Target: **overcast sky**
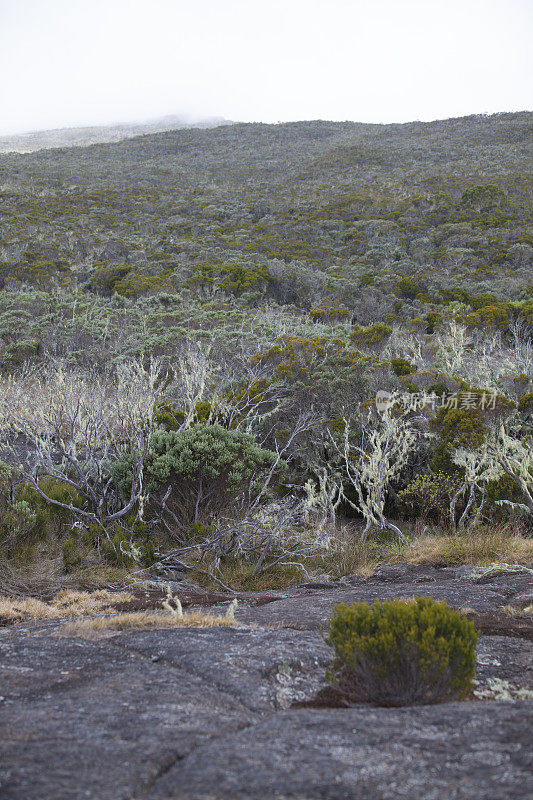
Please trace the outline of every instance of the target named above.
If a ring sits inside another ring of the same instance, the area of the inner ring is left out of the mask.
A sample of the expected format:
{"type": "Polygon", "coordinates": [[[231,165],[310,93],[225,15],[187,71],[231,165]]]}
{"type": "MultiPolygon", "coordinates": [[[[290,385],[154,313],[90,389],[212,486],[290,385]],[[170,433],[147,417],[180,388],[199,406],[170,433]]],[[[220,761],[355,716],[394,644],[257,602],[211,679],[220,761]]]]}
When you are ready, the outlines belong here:
{"type": "Polygon", "coordinates": [[[272,122],[302,119],[326,119],[382,122],[437,119],[474,113],[531,109],[533,84],[531,55],[533,0],[249,0],[0,0],[0,134],[48,128],[145,120],[171,114],[186,114],[193,118],[216,115],[235,120],[272,122]]]}

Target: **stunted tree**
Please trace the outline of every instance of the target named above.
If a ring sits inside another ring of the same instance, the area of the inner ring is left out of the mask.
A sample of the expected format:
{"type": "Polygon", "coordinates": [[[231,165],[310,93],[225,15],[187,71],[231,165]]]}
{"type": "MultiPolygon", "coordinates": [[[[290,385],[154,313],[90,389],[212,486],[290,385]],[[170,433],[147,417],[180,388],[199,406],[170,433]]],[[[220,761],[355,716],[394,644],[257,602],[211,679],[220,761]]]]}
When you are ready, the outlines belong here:
{"type": "Polygon", "coordinates": [[[153,360],[146,369],[139,360],[112,369],[105,375],[70,367],[63,362],[52,362],[43,368],[11,376],[0,383],[0,426],[13,462],[17,460],[22,476],[45,501],[72,513],[79,523],[87,525],[95,522],[105,533],[111,524],[127,515],[143,497],[143,468],[153,429],[154,408],[159,396],[160,368],[153,360]],[[122,498],[116,488],[111,473],[112,464],[127,454],[132,466],[131,486],[127,497],[122,498]],[[64,502],[54,489],[58,483],[71,488],[72,502],[64,502]],[[20,458],[20,439],[26,452],[24,458],[20,458]]]}
{"type": "Polygon", "coordinates": [[[393,530],[403,542],[404,537],[400,529],[385,517],[385,507],[387,490],[406,464],[415,444],[417,437],[412,420],[406,412],[394,404],[394,396],[390,395],[391,402],[378,413],[372,408],[358,420],[361,427],[360,444],[354,444],[354,420],[352,416],[345,420],[343,449],[334,442],[343,459],[347,477],[356,494],[357,500],[353,501],[345,496],[349,504],[364,517],[366,523],[363,535],[363,540],[372,528],[393,530]]]}
{"type": "MultiPolygon", "coordinates": [[[[476,489],[481,496],[481,504],[484,497],[486,484],[490,480],[501,478],[505,474],[513,481],[520,491],[522,502],[516,502],[509,500],[499,500],[498,503],[524,512],[533,520],[533,442],[530,436],[520,436],[520,431],[513,428],[513,421],[509,420],[490,432],[483,444],[475,450],[456,449],[453,457],[454,463],[464,468],[465,477],[462,492],[469,487],[469,497],[466,508],[459,522],[459,527],[463,528],[466,515],[473,505],[476,489]]],[[[475,516],[479,518],[480,508],[475,516]]],[[[453,516],[453,507],[450,514],[453,516]]]]}

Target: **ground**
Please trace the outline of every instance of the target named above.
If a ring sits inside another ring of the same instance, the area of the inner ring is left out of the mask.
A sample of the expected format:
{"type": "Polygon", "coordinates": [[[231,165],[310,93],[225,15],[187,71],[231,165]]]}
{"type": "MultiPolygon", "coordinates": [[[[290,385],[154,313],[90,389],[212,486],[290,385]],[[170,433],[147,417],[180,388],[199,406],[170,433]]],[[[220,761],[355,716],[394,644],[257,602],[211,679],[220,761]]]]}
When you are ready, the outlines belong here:
{"type": "MultiPolygon", "coordinates": [[[[531,574],[501,572],[471,575],[468,571],[388,564],[370,578],[352,577],[337,585],[308,584],[291,590],[240,595],[234,627],[132,629],[120,632],[94,629],[62,619],[23,622],[0,629],[0,795],[3,800],[145,800],[262,800],[413,799],[519,800],[532,796],[530,734],[533,722],[533,653],[531,616],[523,611],[533,603],[531,574]],[[475,692],[464,702],[398,709],[357,706],[343,709],[324,688],[324,672],[331,654],[318,632],[336,602],[429,594],[469,613],[480,630],[475,692]]],[[[229,606],[227,595],[179,589],[184,607],[224,614],[229,606]]],[[[138,592],[134,600],[120,608],[159,606],[162,593],[138,592]]]]}

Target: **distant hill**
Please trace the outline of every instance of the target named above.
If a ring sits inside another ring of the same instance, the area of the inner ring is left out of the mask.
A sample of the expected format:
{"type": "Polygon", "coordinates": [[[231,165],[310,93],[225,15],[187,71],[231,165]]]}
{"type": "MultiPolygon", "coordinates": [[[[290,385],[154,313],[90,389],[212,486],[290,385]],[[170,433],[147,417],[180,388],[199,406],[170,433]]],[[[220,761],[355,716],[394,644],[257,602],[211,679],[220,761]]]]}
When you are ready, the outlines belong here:
{"type": "MultiPolygon", "coordinates": [[[[417,319],[431,312],[442,313],[442,304],[484,293],[506,301],[521,301],[529,297],[533,260],[531,157],[532,112],[518,112],[435,121],[385,125],[315,120],[278,124],[204,122],[205,128],[176,129],[81,147],[42,149],[36,153],[0,153],[0,287],[70,287],[109,297],[114,293],[133,300],[162,293],[198,292],[198,297],[220,294],[225,300],[252,292],[253,303],[279,302],[308,311],[325,303],[348,313],[361,324],[417,319]],[[237,271],[231,281],[227,276],[228,265],[237,271]]],[[[11,320],[3,329],[0,318],[0,336],[11,333],[11,320]]]]}
{"type": "Polygon", "coordinates": [[[192,122],[187,118],[176,115],[171,115],[143,123],[131,123],[103,126],[77,127],[35,131],[14,135],[0,137],[0,153],[16,152],[21,153],[30,153],[43,149],[86,146],[96,144],[117,142],[140,135],[157,133],[179,129],[202,128],[211,128],[223,125],[231,124],[231,122],[220,117],[211,117],[192,122]]]}

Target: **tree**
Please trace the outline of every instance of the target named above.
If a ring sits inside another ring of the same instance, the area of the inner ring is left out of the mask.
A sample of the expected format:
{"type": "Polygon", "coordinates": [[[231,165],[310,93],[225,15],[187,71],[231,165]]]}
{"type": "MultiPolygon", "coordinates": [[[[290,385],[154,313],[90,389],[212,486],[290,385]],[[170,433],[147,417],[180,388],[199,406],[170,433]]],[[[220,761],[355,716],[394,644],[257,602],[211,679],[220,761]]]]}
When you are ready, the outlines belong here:
{"type": "Polygon", "coordinates": [[[110,525],[128,515],[143,498],[143,477],[144,463],[152,434],[154,408],[160,393],[161,370],[157,362],[151,361],[147,369],[139,360],[123,364],[103,375],[94,370],[84,371],[61,362],[51,362],[41,370],[27,371],[4,380],[0,385],[0,425],[12,454],[12,460],[21,455],[14,444],[16,435],[23,438],[26,454],[19,465],[22,476],[45,501],[70,512],[79,523],[86,526],[95,523],[107,536],[110,525]],[[127,454],[131,464],[131,484],[127,496],[121,497],[112,478],[112,465],[127,454]],[[53,491],[57,484],[70,487],[73,500],[69,503],[59,499],[53,491]]]}
{"type": "MultiPolygon", "coordinates": [[[[469,497],[466,508],[459,522],[459,528],[464,527],[464,521],[473,504],[476,489],[480,492],[483,502],[487,481],[500,478],[506,473],[520,491],[522,499],[521,503],[508,500],[498,500],[498,504],[504,504],[524,512],[533,520],[533,448],[530,436],[521,436],[518,428],[513,429],[513,421],[511,417],[496,429],[492,430],[480,447],[468,450],[461,448],[456,449],[453,458],[454,462],[465,470],[464,485],[454,498],[455,502],[463,491],[470,486],[469,497]]],[[[452,500],[451,515],[453,515],[455,504],[452,500]]],[[[478,519],[482,504],[475,515],[478,519]]]]}
{"type": "Polygon", "coordinates": [[[342,452],[333,438],[334,443],[343,458],[347,476],[358,497],[356,503],[344,496],[353,508],[363,515],[366,523],[363,535],[363,539],[373,527],[392,530],[404,541],[404,536],[399,528],[387,519],[384,512],[387,489],[406,464],[417,438],[412,422],[408,415],[394,404],[394,395],[391,395],[391,401],[376,418],[376,412],[371,409],[360,419],[361,429],[361,445],[355,445],[352,440],[354,418],[345,419],[344,436],[344,445],[342,452]]]}

